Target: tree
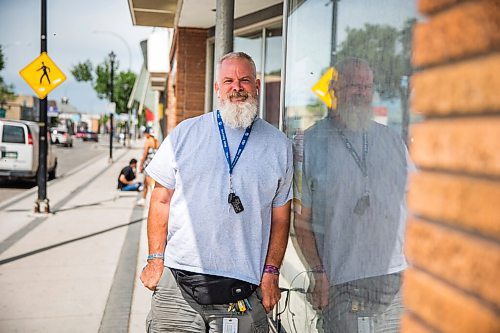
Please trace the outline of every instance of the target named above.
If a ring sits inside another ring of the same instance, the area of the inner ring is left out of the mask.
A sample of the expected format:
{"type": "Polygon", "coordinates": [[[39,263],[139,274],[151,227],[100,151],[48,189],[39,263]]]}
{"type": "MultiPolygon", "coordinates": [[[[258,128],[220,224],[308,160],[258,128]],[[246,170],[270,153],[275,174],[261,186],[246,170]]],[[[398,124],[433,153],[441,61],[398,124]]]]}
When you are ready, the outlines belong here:
{"type": "MultiPolygon", "coordinates": [[[[7,100],[13,99],[15,96],[13,89],[14,89],[13,85],[8,85],[4,82],[3,77],[0,76],[0,106],[6,104],[7,100]]],[[[3,53],[2,47],[0,44],[0,71],[4,69],[5,67],[5,59],[3,53]]]]}
{"type": "Polygon", "coordinates": [[[408,103],[409,87],[408,80],[412,72],[412,68],[410,60],[411,50],[411,43],[412,29],[417,19],[412,18],[407,20],[404,24],[402,30],[387,25],[365,24],[364,28],[359,29],[355,28],[346,28],[347,38],[340,44],[337,61],[350,57],[356,57],[364,59],[368,61],[374,73],[374,79],[375,89],[383,99],[391,99],[399,97],[401,101],[402,109],[402,136],[406,141],[407,135],[407,130],[409,119],[408,103]]]}
{"type": "MultiPolygon", "coordinates": [[[[111,74],[111,61],[107,57],[104,61],[96,66],[95,67],[89,59],[72,67],[71,72],[76,81],[81,82],[90,82],[96,93],[100,99],[106,99],[110,100],[111,94],[110,86],[111,74]]],[[[125,71],[118,71],[119,64],[116,60],[113,65],[114,69],[113,86],[113,95],[117,113],[126,113],[128,100],[132,90],[137,75],[129,70],[125,71]]]]}
{"type": "Polygon", "coordinates": [[[350,57],[358,57],[367,60],[370,64],[374,72],[375,88],[382,98],[392,98],[397,97],[402,76],[411,74],[411,67],[407,68],[403,53],[399,51],[405,48],[400,45],[401,39],[401,32],[393,26],[372,24],[365,24],[365,27],[361,29],[347,27],[347,39],[340,44],[338,55],[338,60],[344,59],[350,57]]]}

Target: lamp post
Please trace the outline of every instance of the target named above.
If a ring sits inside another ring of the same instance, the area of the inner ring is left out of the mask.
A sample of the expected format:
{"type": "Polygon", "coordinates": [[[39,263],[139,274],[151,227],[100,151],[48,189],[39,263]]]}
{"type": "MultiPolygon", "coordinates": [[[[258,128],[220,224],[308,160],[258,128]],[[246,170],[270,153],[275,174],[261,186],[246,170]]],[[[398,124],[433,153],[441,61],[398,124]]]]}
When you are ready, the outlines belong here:
{"type": "MultiPolygon", "coordinates": [[[[130,148],[130,142],[129,138],[130,128],[130,109],[127,108],[127,121],[125,124],[124,138],[123,142],[123,146],[126,147],[130,148]]],[[[127,93],[129,90],[129,85],[128,83],[124,83],[123,88],[125,93],[127,93]]]]}
{"type": "MultiPolygon", "coordinates": [[[[116,59],[116,55],[112,50],[109,55],[110,63],[111,67],[110,72],[110,82],[109,86],[110,92],[110,102],[112,106],[110,107],[113,109],[114,107],[114,64],[116,59]]],[[[109,161],[112,162],[113,160],[113,151],[112,153],[113,147],[113,133],[114,135],[113,123],[114,113],[115,111],[116,110],[110,110],[110,136],[109,157],[109,161]]]]}

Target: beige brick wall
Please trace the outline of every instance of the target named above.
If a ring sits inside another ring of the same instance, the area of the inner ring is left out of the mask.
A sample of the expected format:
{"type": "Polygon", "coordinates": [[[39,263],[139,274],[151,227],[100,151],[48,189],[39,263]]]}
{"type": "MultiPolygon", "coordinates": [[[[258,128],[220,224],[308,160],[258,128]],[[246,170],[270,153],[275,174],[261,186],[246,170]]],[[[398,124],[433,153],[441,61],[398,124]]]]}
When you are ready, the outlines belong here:
{"type": "Polygon", "coordinates": [[[413,94],[411,104],[413,111],[425,116],[424,122],[412,126],[411,133],[413,139],[410,148],[411,156],[420,171],[412,177],[408,201],[411,212],[406,235],[406,253],[411,266],[404,275],[404,301],[406,309],[402,319],[402,332],[500,332],[500,176],[500,0],[419,0],[419,10],[428,16],[414,30],[413,62],[418,71],[412,80],[413,94]]]}

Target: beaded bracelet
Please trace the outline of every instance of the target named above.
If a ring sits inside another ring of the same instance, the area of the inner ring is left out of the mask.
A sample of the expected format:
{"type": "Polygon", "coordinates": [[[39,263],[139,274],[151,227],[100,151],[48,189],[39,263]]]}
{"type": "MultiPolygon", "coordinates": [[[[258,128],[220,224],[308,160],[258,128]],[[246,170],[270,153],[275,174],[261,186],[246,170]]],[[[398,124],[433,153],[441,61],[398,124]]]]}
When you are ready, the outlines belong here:
{"type": "Polygon", "coordinates": [[[309,270],[314,273],[324,273],[325,271],[325,270],[322,264],[315,266],[309,270]]]}
{"type": "Polygon", "coordinates": [[[162,253],[152,253],[154,254],[149,254],[147,258],[148,261],[154,259],[159,259],[164,260],[164,254],[162,253]]]}
{"type": "Polygon", "coordinates": [[[264,273],[269,273],[275,275],[279,275],[280,273],[279,268],[273,265],[265,265],[264,268],[264,273]]]}

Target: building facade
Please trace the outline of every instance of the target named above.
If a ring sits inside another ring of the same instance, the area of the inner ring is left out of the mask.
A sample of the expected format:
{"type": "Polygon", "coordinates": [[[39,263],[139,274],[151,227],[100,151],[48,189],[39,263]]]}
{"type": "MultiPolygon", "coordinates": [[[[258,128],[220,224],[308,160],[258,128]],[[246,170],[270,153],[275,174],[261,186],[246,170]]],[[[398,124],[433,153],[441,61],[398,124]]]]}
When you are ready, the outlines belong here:
{"type": "MultiPolygon", "coordinates": [[[[400,294],[405,308],[392,313],[389,320],[358,320],[358,330],[369,332],[380,330],[412,332],[469,332],[477,328],[482,332],[500,331],[500,295],[496,286],[500,269],[500,212],[497,203],[500,193],[500,126],[499,122],[500,100],[498,77],[494,75],[500,65],[499,8],[498,1],[486,0],[399,1],[395,0],[370,1],[358,0],[215,1],[173,0],[158,3],[130,0],[129,4],[133,24],[174,28],[174,35],[168,59],[170,68],[165,89],[163,124],[167,134],[183,120],[214,110],[213,88],[218,50],[217,29],[224,29],[223,22],[217,20],[217,12],[234,6],[232,30],[224,35],[232,50],[246,52],[255,60],[258,78],[262,81],[260,100],[260,116],[287,134],[295,146],[295,177],[294,214],[289,244],[282,269],[281,285],[292,290],[282,301],[273,314],[273,330],[280,326],[287,332],[328,332],[325,315],[315,309],[309,292],[315,285],[314,267],[308,265],[300,239],[300,217],[306,179],[316,178],[328,182],[323,174],[304,175],[304,138],[327,121],[330,108],[335,108],[337,101],[328,92],[329,81],[335,75],[339,61],[354,57],[366,60],[374,74],[372,108],[375,121],[408,147],[411,157],[406,164],[414,164],[418,172],[412,172],[396,212],[400,223],[389,231],[390,237],[378,240],[391,248],[404,249],[409,269],[402,263],[400,269],[385,268],[384,273],[403,273],[400,294]],[[405,207],[407,193],[410,200],[409,209],[405,207]]],[[[354,242],[372,232],[369,225],[361,234],[332,231],[354,242]]],[[[374,169],[375,176],[392,169],[397,174],[392,157],[374,169]]],[[[379,260],[378,251],[367,248],[359,262],[379,260]]],[[[347,301],[351,313],[362,312],[363,305],[350,296],[347,301]]],[[[318,225],[313,232],[321,238],[336,239],[327,233],[325,225],[318,225]]],[[[332,203],[321,206],[326,211],[334,211],[338,208],[332,203]]],[[[322,155],[334,155],[326,144],[322,155]]],[[[387,154],[390,146],[380,145],[379,150],[387,154]]],[[[387,191],[385,198],[392,198],[393,191],[387,191]]],[[[340,162],[351,162],[351,155],[340,162]]],[[[313,150],[324,149],[317,143],[313,150]]]]}

